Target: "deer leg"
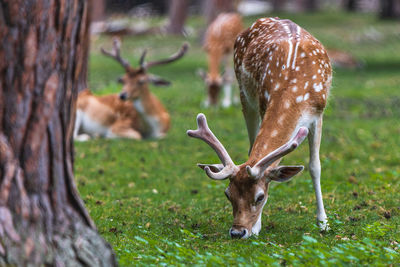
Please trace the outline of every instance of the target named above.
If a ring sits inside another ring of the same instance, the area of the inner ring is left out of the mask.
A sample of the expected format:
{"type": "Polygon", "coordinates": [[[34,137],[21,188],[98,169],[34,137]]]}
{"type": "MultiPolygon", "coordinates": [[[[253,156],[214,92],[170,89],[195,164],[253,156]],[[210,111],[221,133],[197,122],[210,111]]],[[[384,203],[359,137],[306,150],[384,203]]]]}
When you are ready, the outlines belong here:
{"type": "Polygon", "coordinates": [[[109,138],[126,138],[138,140],[142,139],[142,137],[140,133],[130,127],[126,126],[122,123],[116,123],[111,127],[111,131],[108,133],[106,137],[109,138]]]}
{"type": "Polygon", "coordinates": [[[229,56],[225,56],[223,61],[224,65],[224,69],[225,71],[223,81],[224,81],[223,88],[224,93],[224,97],[222,101],[222,105],[223,107],[227,107],[231,106],[232,100],[232,83],[234,75],[234,71],[231,65],[231,58],[232,58],[229,53],[229,56]]]}
{"type": "Polygon", "coordinates": [[[81,110],[77,109],[76,112],[75,123],[73,135],[74,140],[79,141],[86,141],[90,139],[90,135],[82,133],[83,134],[79,134],[79,131],[83,122],[82,123],[83,117],[82,119],[83,115],[81,110]]]}
{"type": "Polygon", "coordinates": [[[243,113],[246,123],[248,134],[250,144],[249,151],[249,155],[250,153],[260,126],[260,119],[259,112],[249,103],[244,95],[245,94],[241,91],[240,95],[242,104],[242,109],[243,113]]]}
{"type": "Polygon", "coordinates": [[[329,230],[326,213],[325,212],[322,195],[320,182],[321,170],[321,166],[319,156],[320,144],[321,140],[322,128],[322,114],[321,117],[318,119],[311,125],[310,130],[308,137],[309,140],[310,158],[309,166],[315,192],[317,205],[317,223],[321,231],[329,230]]]}

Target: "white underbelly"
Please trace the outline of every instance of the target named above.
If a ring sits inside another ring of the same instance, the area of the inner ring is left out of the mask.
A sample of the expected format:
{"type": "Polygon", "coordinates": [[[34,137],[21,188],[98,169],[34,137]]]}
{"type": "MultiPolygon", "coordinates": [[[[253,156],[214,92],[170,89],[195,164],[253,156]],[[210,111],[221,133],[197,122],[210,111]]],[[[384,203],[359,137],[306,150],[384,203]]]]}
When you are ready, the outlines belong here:
{"type": "Polygon", "coordinates": [[[82,111],[78,110],[77,116],[80,116],[81,122],[79,133],[84,133],[88,134],[92,136],[98,136],[105,137],[109,135],[110,131],[109,127],[107,127],[101,124],[93,119],[86,113],[82,111]]]}

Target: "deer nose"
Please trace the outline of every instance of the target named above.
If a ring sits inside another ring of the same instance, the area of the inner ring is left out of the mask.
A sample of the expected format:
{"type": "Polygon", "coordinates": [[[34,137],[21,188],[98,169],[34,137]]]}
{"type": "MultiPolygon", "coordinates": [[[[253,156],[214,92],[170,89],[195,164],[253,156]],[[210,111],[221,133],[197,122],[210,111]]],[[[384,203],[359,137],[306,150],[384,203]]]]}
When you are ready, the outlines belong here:
{"type": "Polygon", "coordinates": [[[127,93],[125,92],[123,92],[119,94],[119,98],[122,100],[126,100],[127,98],[127,93]]]}
{"type": "Polygon", "coordinates": [[[238,229],[232,228],[231,228],[229,232],[232,239],[233,238],[238,238],[238,239],[240,238],[247,237],[247,233],[248,233],[247,229],[243,228],[238,229]]]}

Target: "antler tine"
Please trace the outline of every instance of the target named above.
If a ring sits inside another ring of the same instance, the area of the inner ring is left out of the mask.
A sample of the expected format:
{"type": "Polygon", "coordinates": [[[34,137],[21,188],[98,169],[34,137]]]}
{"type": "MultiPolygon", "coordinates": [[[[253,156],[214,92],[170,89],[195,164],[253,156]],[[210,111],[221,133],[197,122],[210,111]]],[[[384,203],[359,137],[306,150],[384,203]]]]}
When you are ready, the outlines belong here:
{"type": "Polygon", "coordinates": [[[274,162],[280,158],[288,154],[297,148],[302,142],[308,134],[308,129],[305,127],[301,127],[298,131],[295,137],[282,146],[270,153],[259,161],[252,167],[246,165],[246,169],[250,177],[257,179],[261,178],[265,170],[274,162]]]}
{"type": "Polygon", "coordinates": [[[209,177],[213,179],[219,180],[226,179],[237,171],[238,167],[234,163],[226,150],[219,140],[218,140],[209,128],[207,122],[206,118],[204,114],[200,113],[197,117],[198,130],[188,130],[187,132],[188,136],[200,139],[207,143],[211,147],[214,149],[221,161],[225,167],[219,172],[213,172],[207,165],[204,169],[209,177]]]}
{"type": "MultiPolygon", "coordinates": [[[[142,68],[147,69],[148,69],[154,66],[166,64],[173,62],[179,59],[185,55],[188,50],[189,46],[189,45],[186,41],[182,46],[178,52],[169,57],[169,58],[151,62],[145,63],[143,62],[140,64],[142,68]]],[[[144,61],[144,58],[143,59],[144,61]]]]}
{"type": "Polygon", "coordinates": [[[145,65],[144,60],[146,56],[147,52],[147,49],[145,49],[142,54],[140,58],[139,63],[140,68],[144,69],[146,68],[145,65]]]}
{"type": "Polygon", "coordinates": [[[115,59],[116,60],[126,69],[130,68],[130,63],[122,58],[121,59],[120,51],[121,43],[119,38],[115,37],[113,39],[113,48],[111,52],[110,51],[106,51],[102,46],[101,48],[101,52],[105,55],[115,59]]]}

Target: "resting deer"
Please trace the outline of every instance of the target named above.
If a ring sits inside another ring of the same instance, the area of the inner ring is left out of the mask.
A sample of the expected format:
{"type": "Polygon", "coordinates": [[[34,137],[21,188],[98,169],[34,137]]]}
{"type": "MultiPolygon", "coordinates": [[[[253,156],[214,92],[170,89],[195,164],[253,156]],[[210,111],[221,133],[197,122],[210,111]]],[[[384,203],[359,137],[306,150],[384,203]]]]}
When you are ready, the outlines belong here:
{"type": "Polygon", "coordinates": [[[229,107],[232,102],[232,82],[233,78],[232,59],[233,48],[236,37],[243,29],[242,19],[240,15],[235,13],[222,13],[211,23],[206,32],[204,48],[206,50],[208,57],[208,75],[201,71],[200,74],[207,86],[207,98],[205,101],[205,106],[213,105],[213,106],[217,105],[220,92],[222,86],[224,91],[224,97],[222,101],[222,107],[229,107]],[[225,73],[222,78],[220,74],[220,67],[221,61],[223,61],[225,73]]]}
{"type": "Polygon", "coordinates": [[[184,55],[188,49],[188,44],[185,43],[177,53],[166,59],[152,62],[145,62],[146,49],[141,56],[138,68],[134,68],[125,60],[120,55],[120,41],[115,37],[113,44],[113,51],[111,52],[101,49],[102,53],[118,61],[124,67],[126,74],[118,80],[123,84],[122,93],[102,96],[95,96],[87,89],[81,92],[78,96],[74,135],[75,139],[83,141],[94,136],[99,136],[107,138],[129,138],[133,139],[152,138],[160,138],[164,136],[170,127],[170,117],[168,113],[156,96],[152,94],[149,88],[149,83],[159,86],[169,85],[169,82],[147,72],[151,67],[166,64],[176,61],[184,55]]]}
{"type": "Polygon", "coordinates": [[[241,100],[250,142],[249,160],[241,165],[235,165],[224,147],[213,134],[207,125],[205,115],[199,114],[197,118],[198,129],[187,131],[189,136],[201,139],[211,146],[219,156],[223,164],[199,164],[210,178],[217,180],[231,179],[225,193],[232,205],[234,218],[230,234],[234,238],[246,238],[253,234],[258,234],[261,228],[261,214],[268,197],[268,189],[271,181],[281,182],[286,181],[303,170],[304,166],[278,166],[281,158],[296,149],[308,134],[310,153],[310,162],[309,166],[317,201],[317,219],[321,230],[328,229],[327,218],[324,208],[320,184],[320,175],[321,171],[319,153],[322,125],[322,116],[326,103],[331,82],[331,67],[329,59],[323,45],[306,31],[289,20],[281,20],[277,18],[264,18],[258,20],[248,29],[238,36],[235,43],[234,60],[235,72],[239,83],[241,100]]]}

